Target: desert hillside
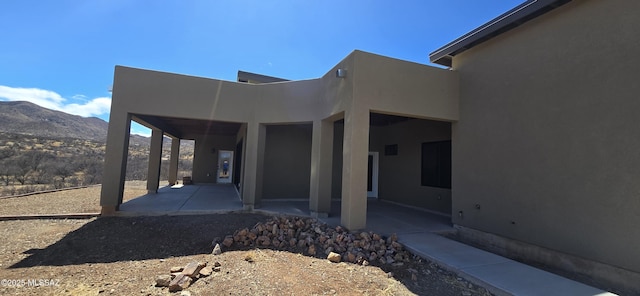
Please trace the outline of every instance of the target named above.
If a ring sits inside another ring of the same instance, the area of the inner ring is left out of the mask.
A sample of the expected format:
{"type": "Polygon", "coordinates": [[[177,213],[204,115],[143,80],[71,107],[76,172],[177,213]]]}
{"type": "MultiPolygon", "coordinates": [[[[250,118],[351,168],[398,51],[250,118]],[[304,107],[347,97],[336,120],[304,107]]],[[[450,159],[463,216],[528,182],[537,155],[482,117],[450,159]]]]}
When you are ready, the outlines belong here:
{"type": "Polygon", "coordinates": [[[74,138],[101,141],[105,141],[108,127],[108,123],[101,119],[93,117],[86,118],[44,108],[29,102],[22,101],[8,102],[0,101],[0,132],[19,134],[41,137],[58,138],[70,137],[74,138]]]}
{"type": "MultiPolygon", "coordinates": [[[[44,108],[28,102],[0,102],[0,196],[22,194],[36,191],[88,185],[101,183],[106,142],[108,123],[98,118],[86,118],[44,108]]],[[[136,135],[131,135],[127,168],[127,180],[146,180],[149,149],[149,138],[136,135]]],[[[189,175],[192,165],[193,142],[185,142],[181,144],[180,169],[189,175]]],[[[163,157],[162,174],[166,179],[171,139],[165,139],[163,147],[163,157]]]]}

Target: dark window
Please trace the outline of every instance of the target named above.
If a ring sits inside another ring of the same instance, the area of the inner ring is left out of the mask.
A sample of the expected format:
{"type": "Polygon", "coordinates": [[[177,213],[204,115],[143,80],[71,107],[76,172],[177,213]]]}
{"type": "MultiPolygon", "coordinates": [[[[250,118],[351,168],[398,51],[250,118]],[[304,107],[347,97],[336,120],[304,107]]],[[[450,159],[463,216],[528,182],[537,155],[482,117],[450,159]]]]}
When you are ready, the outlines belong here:
{"type": "Polygon", "coordinates": [[[451,141],[442,141],[440,142],[430,142],[422,143],[422,164],[421,186],[427,186],[445,188],[451,189],[451,141]]]}
{"type": "Polygon", "coordinates": [[[394,145],[385,145],[385,154],[383,155],[387,156],[394,155],[398,155],[398,145],[396,144],[392,144],[394,145]]]}

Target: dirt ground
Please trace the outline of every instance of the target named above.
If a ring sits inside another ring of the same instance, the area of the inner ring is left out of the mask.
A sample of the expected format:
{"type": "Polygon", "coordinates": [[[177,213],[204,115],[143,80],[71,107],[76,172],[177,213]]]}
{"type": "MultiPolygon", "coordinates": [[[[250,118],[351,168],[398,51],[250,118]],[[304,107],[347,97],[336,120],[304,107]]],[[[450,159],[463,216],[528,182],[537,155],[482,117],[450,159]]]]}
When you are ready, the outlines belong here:
{"type": "MultiPolygon", "coordinates": [[[[80,213],[99,213],[100,209],[99,202],[101,187],[98,185],[85,188],[69,190],[64,190],[42,194],[37,194],[18,197],[4,197],[0,198],[0,216],[15,215],[38,214],[57,214],[80,213]]],[[[126,181],[123,202],[147,193],[145,181],[126,181]]]]}
{"type": "MultiPolygon", "coordinates": [[[[78,220],[52,220],[48,219],[0,221],[0,290],[1,295],[171,295],[167,288],[155,287],[155,279],[160,275],[168,275],[172,267],[185,265],[193,261],[206,262],[211,266],[217,261],[220,265],[220,271],[196,280],[187,290],[192,295],[490,295],[487,291],[418,257],[401,266],[386,264],[365,266],[348,263],[332,263],[321,256],[307,256],[295,249],[281,250],[246,248],[235,246],[224,248],[221,255],[212,255],[212,240],[234,234],[236,230],[252,227],[271,218],[260,214],[235,213],[214,215],[140,217],[114,217],[78,220]]],[[[20,204],[20,213],[37,213],[81,212],[92,211],[83,203],[93,200],[97,204],[100,187],[73,190],[0,201],[0,215],[8,215],[20,204]]],[[[135,186],[127,186],[130,196],[143,190],[135,186]]]]}

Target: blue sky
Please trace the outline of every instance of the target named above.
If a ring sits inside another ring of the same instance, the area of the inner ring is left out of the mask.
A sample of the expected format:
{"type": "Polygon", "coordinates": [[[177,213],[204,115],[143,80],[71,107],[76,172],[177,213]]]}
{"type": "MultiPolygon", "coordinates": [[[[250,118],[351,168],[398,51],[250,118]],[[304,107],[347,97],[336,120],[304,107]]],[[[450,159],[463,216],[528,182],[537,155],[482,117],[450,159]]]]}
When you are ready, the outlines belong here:
{"type": "MultiPolygon", "coordinates": [[[[218,1],[172,0],[162,1],[140,0],[9,0],[0,2],[0,100],[27,100],[48,108],[83,116],[97,116],[107,121],[110,103],[109,87],[112,83],[114,66],[121,65],[235,81],[237,69],[294,80],[319,77],[355,49],[429,65],[429,53],[523,2],[525,0],[484,0],[346,1],[321,0],[311,1],[218,1]]],[[[135,126],[134,132],[144,134],[148,132],[135,126]]]]}

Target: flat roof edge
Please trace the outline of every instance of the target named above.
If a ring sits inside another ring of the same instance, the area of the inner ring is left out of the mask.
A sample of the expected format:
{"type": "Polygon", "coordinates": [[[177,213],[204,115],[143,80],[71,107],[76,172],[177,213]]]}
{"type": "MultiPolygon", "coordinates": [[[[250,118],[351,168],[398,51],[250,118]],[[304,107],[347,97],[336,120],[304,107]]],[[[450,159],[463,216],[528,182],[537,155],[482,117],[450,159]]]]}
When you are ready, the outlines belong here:
{"type": "Polygon", "coordinates": [[[290,81],[290,80],[277,77],[260,74],[239,70],[238,69],[237,76],[237,81],[239,82],[243,82],[240,80],[253,80],[258,81],[262,83],[283,82],[290,81]]]}
{"type": "Polygon", "coordinates": [[[508,11],[486,23],[429,54],[430,61],[434,63],[449,67],[452,67],[452,60],[453,56],[473,47],[516,27],[543,14],[569,2],[573,0],[529,0],[508,11]]]}

